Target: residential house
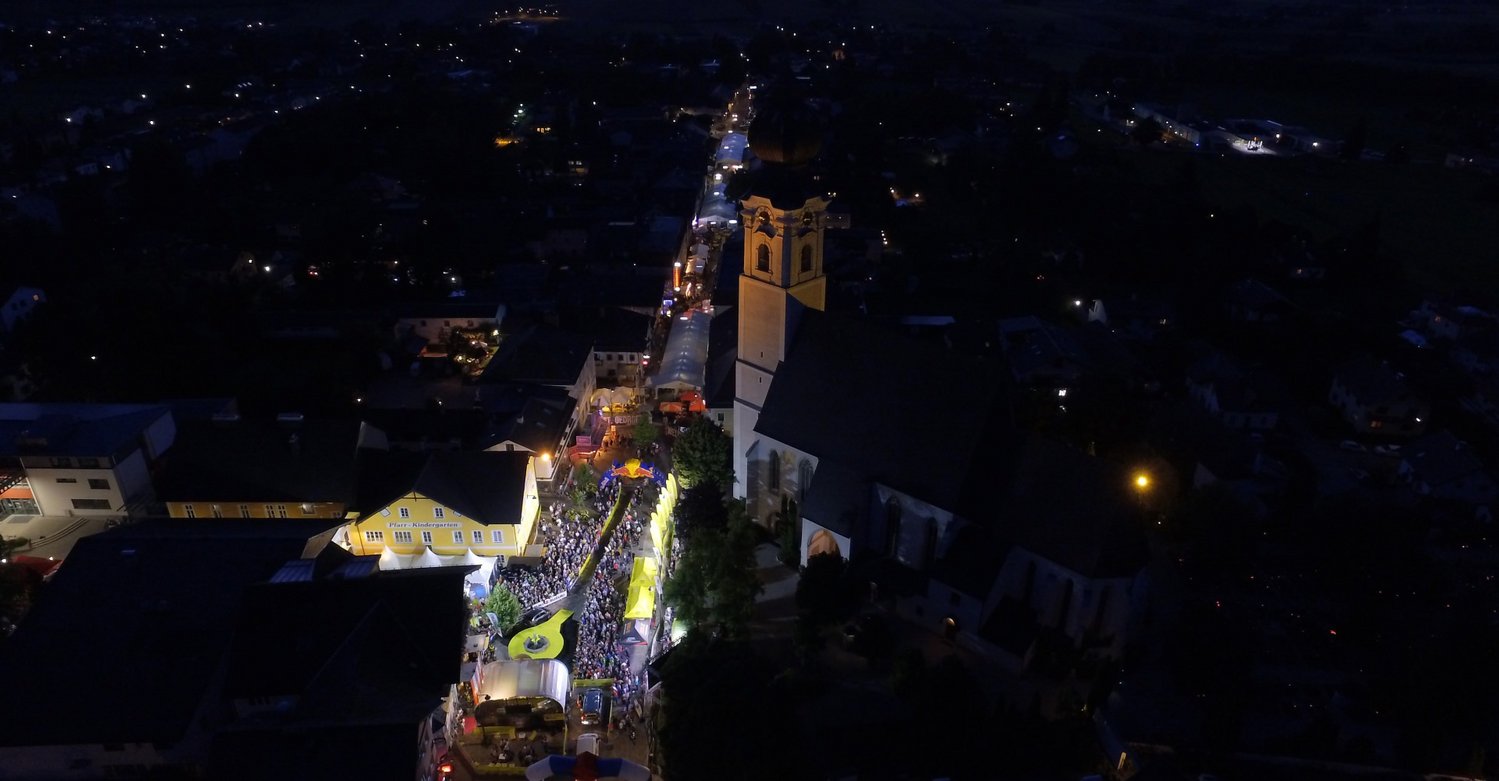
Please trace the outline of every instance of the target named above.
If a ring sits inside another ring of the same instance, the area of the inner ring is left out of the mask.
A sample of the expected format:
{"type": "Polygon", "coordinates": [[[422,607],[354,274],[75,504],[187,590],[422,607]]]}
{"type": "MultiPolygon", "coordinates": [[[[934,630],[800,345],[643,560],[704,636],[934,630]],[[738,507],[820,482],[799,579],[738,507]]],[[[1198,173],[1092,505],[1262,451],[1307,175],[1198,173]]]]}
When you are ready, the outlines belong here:
{"type": "Polygon", "coordinates": [[[365,452],[361,467],[361,506],[369,508],[347,529],[349,546],[357,555],[377,555],[389,552],[399,555],[430,553],[442,556],[463,556],[470,553],[487,558],[520,555],[530,540],[540,507],[535,468],[529,455],[516,452],[468,451],[435,451],[419,454],[374,452],[365,452]]]}
{"type": "Polygon", "coordinates": [[[1492,504],[1499,495],[1499,488],[1489,471],[1469,446],[1446,429],[1431,432],[1409,443],[1403,448],[1398,473],[1416,494],[1424,498],[1471,507],[1483,517],[1489,517],[1492,504]]]}
{"type": "Polygon", "coordinates": [[[485,451],[529,454],[536,480],[549,483],[557,477],[559,468],[565,463],[576,425],[575,411],[579,403],[560,389],[514,384],[503,388],[505,395],[492,392],[484,399],[489,418],[479,443],[485,451]]]}
{"type": "Polygon", "coordinates": [[[395,334],[398,339],[404,339],[412,335],[419,337],[429,344],[444,344],[455,328],[492,333],[499,330],[505,319],[506,305],[496,302],[475,302],[464,300],[416,303],[402,305],[396,310],[395,334]]]}
{"type": "Polygon", "coordinates": [[[1412,313],[1426,334],[1434,339],[1457,340],[1477,332],[1490,332],[1496,330],[1496,319],[1494,315],[1478,307],[1458,304],[1438,299],[1428,298],[1423,300],[1419,308],[1412,313]]]}
{"type": "Polygon", "coordinates": [[[1403,377],[1384,363],[1367,356],[1361,356],[1337,369],[1334,373],[1329,393],[1329,401],[1356,433],[1409,438],[1423,434],[1429,415],[1429,405],[1410,390],[1403,377]]]}
{"type": "Polygon", "coordinates": [[[15,288],[0,305],[0,345],[6,340],[20,323],[32,315],[36,309],[47,301],[45,293],[41,288],[26,285],[22,285],[15,288]]]}
{"type": "Polygon", "coordinates": [[[1187,371],[1186,384],[1189,396],[1211,416],[1231,430],[1267,431],[1277,427],[1279,417],[1278,394],[1272,392],[1269,378],[1244,371],[1222,353],[1214,352],[1191,365],[1187,371]]]}
{"type": "Polygon", "coordinates": [[[1228,292],[1228,313],[1231,321],[1248,324],[1265,324],[1278,323],[1288,316],[1291,310],[1291,304],[1283,295],[1265,283],[1252,279],[1243,279],[1231,285],[1228,292]]]}
{"type": "Polygon", "coordinates": [[[176,425],[169,407],[159,405],[99,404],[0,404],[0,461],[6,506],[14,513],[59,516],[120,516],[143,514],[153,495],[150,472],[175,441],[176,425]]]}
{"type": "Polygon", "coordinates": [[[479,378],[480,398],[495,391],[498,386],[511,383],[538,385],[562,389],[578,403],[574,412],[574,425],[582,424],[587,414],[587,404],[597,387],[592,340],[543,324],[531,324],[507,335],[479,378]]]}
{"type": "Polygon", "coordinates": [[[1102,323],[1115,332],[1127,337],[1148,340],[1174,327],[1176,320],[1176,307],[1167,294],[1160,291],[1129,291],[1117,295],[1096,299],[1088,305],[1086,315],[1088,321],[1102,323]]]}
{"type": "Polygon", "coordinates": [[[627,387],[638,387],[642,379],[642,359],[645,355],[647,342],[654,321],[651,315],[621,307],[600,307],[592,317],[578,317],[571,329],[592,337],[594,372],[600,386],[627,387]]]}
{"type": "Polygon", "coordinates": [[[184,421],[179,424],[177,440],[156,476],[156,493],[171,518],[319,518],[342,519],[355,511],[355,467],[358,450],[366,447],[385,448],[384,433],[360,421],[303,420],[300,415],[286,415],[277,420],[242,420],[237,413],[223,413],[208,421],[184,421]]]}
{"type": "Polygon", "coordinates": [[[998,325],[1001,347],[1012,377],[1018,385],[1045,391],[1065,400],[1068,389],[1076,387],[1080,378],[1088,371],[1088,359],[1086,353],[1069,330],[1032,316],[1001,319],[998,325]]]}

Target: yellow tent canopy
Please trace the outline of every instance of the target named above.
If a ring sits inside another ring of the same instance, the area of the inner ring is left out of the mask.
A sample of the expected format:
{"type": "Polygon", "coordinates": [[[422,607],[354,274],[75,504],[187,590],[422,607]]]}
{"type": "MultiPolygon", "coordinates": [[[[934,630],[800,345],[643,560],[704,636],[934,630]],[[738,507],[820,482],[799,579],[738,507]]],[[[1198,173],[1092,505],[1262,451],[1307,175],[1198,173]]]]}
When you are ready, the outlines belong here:
{"type": "Polygon", "coordinates": [[[656,559],[638,556],[634,559],[628,591],[624,618],[628,620],[652,618],[654,611],[654,590],[658,567],[656,559]]]}

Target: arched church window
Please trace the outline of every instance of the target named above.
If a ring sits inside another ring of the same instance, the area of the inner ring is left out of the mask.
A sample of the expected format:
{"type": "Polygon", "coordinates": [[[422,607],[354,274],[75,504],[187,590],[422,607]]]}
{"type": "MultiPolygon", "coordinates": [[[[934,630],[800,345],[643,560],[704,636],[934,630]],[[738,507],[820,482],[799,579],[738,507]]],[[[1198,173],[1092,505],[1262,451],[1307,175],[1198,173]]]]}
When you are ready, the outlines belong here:
{"type": "Polygon", "coordinates": [[[886,503],[886,552],[893,557],[897,554],[902,516],[902,508],[898,501],[893,497],[886,503]]]}
{"type": "Polygon", "coordinates": [[[800,257],[800,269],[801,273],[810,273],[813,269],[813,248],[809,245],[805,245],[801,248],[800,257]]]}
{"type": "Polygon", "coordinates": [[[756,267],[757,271],[770,272],[770,251],[768,245],[762,244],[757,248],[756,267]]]}
{"type": "Polygon", "coordinates": [[[768,469],[767,476],[767,486],[769,491],[778,491],[780,488],[780,469],[779,454],[771,450],[767,464],[768,469]]]}
{"type": "Polygon", "coordinates": [[[806,496],[813,474],[813,467],[810,460],[804,459],[799,463],[798,474],[798,502],[804,505],[806,500],[806,496]]]}

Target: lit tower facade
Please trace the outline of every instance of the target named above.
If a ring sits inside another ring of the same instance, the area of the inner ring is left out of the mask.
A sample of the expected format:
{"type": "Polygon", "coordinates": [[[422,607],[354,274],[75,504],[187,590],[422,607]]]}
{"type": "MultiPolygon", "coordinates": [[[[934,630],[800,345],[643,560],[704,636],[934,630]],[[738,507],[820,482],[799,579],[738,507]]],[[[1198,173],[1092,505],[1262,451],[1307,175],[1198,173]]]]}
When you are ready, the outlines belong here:
{"type": "Polygon", "coordinates": [[[769,95],[758,100],[761,105],[749,130],[749,146],[762,164],[746,174],[747,190],[740,200],[744,242],[744,261],[738,296],[738,340],[735,370],[734,443],[735,497],[750,499],[752,515],[761,510],[753,476],[764,473],[757,463],[755,426],[777,368],[785,357],[803,311],[825,309],[826,283],[823,266],[826,211],[830,201],[812,179],[806,165],[820,151],[821,135],[818,118],[803,102],[769,95]]]}

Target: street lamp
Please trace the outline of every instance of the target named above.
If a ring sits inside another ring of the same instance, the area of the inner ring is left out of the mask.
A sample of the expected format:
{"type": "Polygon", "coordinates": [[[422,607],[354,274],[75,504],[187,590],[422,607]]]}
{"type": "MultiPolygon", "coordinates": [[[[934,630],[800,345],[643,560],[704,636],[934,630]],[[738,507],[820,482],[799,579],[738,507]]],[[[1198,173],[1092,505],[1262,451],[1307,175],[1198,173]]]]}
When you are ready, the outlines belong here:
{"type": "Polygon", "coordinates": [[[1134,484],[1137,489],[1143,491],[1149,488],[1151,483],[1150,477],[1144,472],[1136,473],[1134,480],[1134,484]]]}

